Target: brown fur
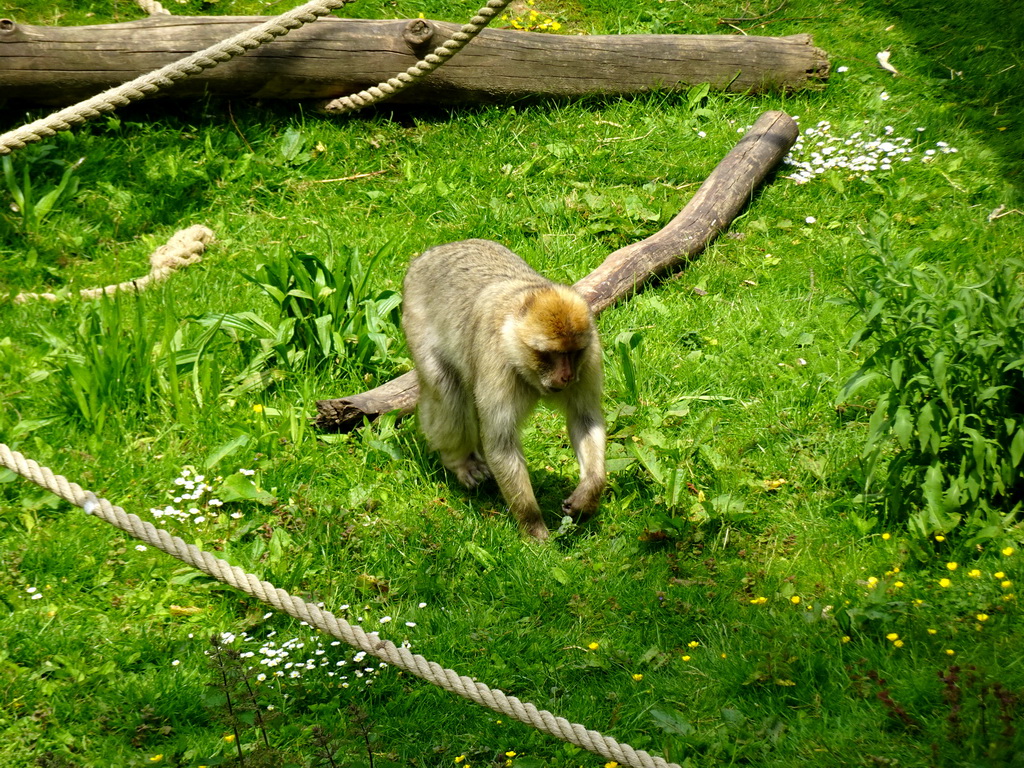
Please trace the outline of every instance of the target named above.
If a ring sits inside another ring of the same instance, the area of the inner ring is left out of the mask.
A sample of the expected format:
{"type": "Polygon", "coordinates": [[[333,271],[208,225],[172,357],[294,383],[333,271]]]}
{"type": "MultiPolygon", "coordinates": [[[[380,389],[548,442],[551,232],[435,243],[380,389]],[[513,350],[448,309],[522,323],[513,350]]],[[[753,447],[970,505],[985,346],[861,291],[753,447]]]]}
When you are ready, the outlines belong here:
{"type": "Polygon", "coordinates": [[[522,338],[541,351],[571,352],[584,348],[592,334],[592,318],[584,301],[576,294],[567,295],[562,291],[552,288],[536,294],[526,306],[528,310],[524,317],[522,338]]]}

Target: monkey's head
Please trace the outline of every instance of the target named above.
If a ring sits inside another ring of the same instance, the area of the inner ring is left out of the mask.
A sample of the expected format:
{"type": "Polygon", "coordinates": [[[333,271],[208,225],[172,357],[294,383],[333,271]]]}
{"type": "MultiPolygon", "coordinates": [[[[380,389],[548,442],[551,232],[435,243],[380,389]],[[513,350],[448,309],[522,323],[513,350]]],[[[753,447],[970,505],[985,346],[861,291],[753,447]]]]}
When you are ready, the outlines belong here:
{"type": "Polygon", "coordinates": [[[591,311],[585,301],[568,286],[552,285],[528,294],[518,312],[514,327],[517,349],[514,357],[517,367],[527,382],[543,394],[550,394],[564,390],[580,377],[581,365],[585,365],[586,351],[596,342],[596,332],[591,311]]]}

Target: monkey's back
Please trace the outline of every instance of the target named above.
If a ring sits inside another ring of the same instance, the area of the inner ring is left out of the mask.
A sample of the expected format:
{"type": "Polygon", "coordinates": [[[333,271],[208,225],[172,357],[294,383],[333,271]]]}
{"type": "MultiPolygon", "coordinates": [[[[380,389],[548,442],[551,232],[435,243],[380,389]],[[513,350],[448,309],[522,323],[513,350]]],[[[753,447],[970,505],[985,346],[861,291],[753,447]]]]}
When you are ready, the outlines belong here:
{"type": "Polygon", "coordinates": [[[472,375],[472,348],[481,344],[495,344],[504,318],[493,313],[494,306],[510,306],[509,298],[550,286],[550,282],[504,245],[488,240],[472,239],[437,246],[429,249],[411,262],[404,281],[403,294],[403,328],[414,359],[428,350],[444,357],[446,363],[454,367],[464,376],[472,375]]]}
{"type": "Polygon", "coordinates": [[[406,296],[420,287],[430,291],[435,297],[440,293],[449,295],[462,303],[479,291],[489,291],[498,288],[515,290],[549,284],[548,280],[531,268],[523,259],[506,247],[496,242],[482,239],[472,239],[435,246],[411,261],[405,281],[406,296]]]}

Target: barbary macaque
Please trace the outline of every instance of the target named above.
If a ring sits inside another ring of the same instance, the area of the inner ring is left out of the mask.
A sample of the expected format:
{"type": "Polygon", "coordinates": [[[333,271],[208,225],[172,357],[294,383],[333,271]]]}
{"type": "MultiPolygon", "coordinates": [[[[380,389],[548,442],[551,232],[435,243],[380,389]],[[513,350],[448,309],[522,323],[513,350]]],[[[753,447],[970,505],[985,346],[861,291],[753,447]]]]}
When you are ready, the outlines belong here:
{"type": "Polygon", "coordinates": [[[416,367],[419,389],[419,422],[430,446],[440,452],[442,462],[469,489],[492,475],[523,532],[543,541],[549,534],[533,491],[519,436],[521,424],[541,398],[565,412],[568,431],[580,468],[580,483],[562,505],[561,513],[584,518],[595,511],[605,484],[605,427],[601,409],[602,381],[601,347],[593,316],[584,299],[573,288],[546,280],[509,249],[489,240],[473,239],[433,247],[412,261],[404,281],[403,327],[416,367]]]}

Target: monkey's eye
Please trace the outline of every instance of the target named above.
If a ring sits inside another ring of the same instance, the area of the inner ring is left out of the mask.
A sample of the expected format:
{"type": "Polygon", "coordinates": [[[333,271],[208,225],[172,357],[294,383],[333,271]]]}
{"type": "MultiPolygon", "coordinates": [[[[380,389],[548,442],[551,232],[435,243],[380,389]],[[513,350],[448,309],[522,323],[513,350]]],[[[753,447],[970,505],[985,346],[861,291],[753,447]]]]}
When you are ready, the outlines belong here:
{"type": "Polygon", "coordinates": [[[559,355],[558,353],[541,351],[535,351],[535,357],[539,368],[546,369],[551,369],[556,365],[559,355]]]}

